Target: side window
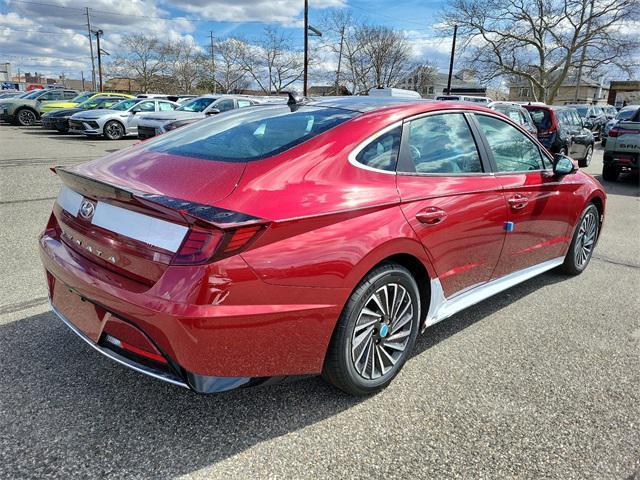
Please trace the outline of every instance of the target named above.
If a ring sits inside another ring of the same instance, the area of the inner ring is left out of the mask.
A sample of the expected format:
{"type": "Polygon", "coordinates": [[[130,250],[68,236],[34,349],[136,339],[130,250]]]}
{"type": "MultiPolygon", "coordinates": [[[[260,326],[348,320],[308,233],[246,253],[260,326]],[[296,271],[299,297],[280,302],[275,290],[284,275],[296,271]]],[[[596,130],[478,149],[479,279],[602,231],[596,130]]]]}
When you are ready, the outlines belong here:
{"type": "Polygon", "coordinates": [[[158,102],[159,104],[159,110],[162,111],[170,111],[175,109],[174,105],[166,102],[158,102]]]}
{"type": "Polygon", "coordinates": [[[417,173],[448,173],[452,174],[465,173],[476,173],[483,172],[479,154],[471,131],[463,114],[448,114],[432,115],[410,121],[408,145],[412,163],[417,173]]]}
{"type": "Polygon", "coordinates": [[[509,118],[510,118],[515,122],[519,124],[522,124],[522,119],[519,112],[514,110],[510,110],[508,113],[509,118]]]}
{"type": "Polygon", "coordinates": [[[486,138],[496,163],[499,172],[512,172],[541,170],[545,168],[540,150],[536,144],[532,142],[529,138],[512,126],[498,119],[484,115],[475,115],[479,125],[486,138]]]}
{"type": "Polygon", "coordinates": [[[216,108],[221,112],[223,112],[231,110],[234,108],[234,101],[231,99],[223,99],[225,100],[220,100],[215,106],[214,108],[216,108]]]}
{"type": "Polygon", "coordinates": [[[155,102],[153,101],[144,101],[139,103],[138,103],[135,108],[136,111],[145,112],[154,112],[155,110],[155,102]]]}
{"type": "Polygon", "coordinates": [[[572,122],[574,126],[582,127],[582,120],[576,111],[572,111],[571,114],[572,122]]]}
{"type": "Polygon", "coordinates": [[[246,100],[239,100],[241,99],[237,100],[238,106],[238,108],[248,107],[252,105],[252,104],[250,101],[246,100]]]}
{"type": "Polygon", "coordinates": [[[65,91],[64,94],[64,98],[66,99],[70,99],[75,97],[76,95],[77,97],[77,93],[72,91],[65,91]]]}
{"type": "Polygon", "coordinates": [[[45,94],[39,98],[46,101],[50,101],[61,100],[62,98],[62,92],[58,91],[50,91],[45,94]]]}
{"type": "Polygon", "coordinates": [[[395,171],[400,147],[401,133],[403,129],[399,126],[379,136],[373,140],[360,151],[356,157],[357,162],[363,165],[380,170],[395,171]]]}

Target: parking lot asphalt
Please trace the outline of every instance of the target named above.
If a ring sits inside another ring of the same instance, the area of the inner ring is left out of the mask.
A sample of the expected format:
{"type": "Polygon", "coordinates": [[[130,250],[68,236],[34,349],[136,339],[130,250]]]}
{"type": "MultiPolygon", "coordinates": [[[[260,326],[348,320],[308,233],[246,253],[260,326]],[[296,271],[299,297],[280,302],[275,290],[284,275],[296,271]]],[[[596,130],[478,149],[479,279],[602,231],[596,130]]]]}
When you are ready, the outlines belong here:
{"type": "MultiPolygon", "coordinates": [[[[495,478],[621,479],[640,478],[640,200],[637,179],[622,177],[620,183],[604,183],[609,199],[604,231],[590,266],[581,276],[569,278],[553,271],[526,282],[428,329],[418,340],[415,353],[389,388],[374,397],[359,399],[346,396],[313,377],[281,385],[202,396],[152,380],[105,359],[77,339],[49,310],[35,239],[45,224],[60,183],[47,167],[79,163],[132,144],[133,139],[115,142],[60,135],[40,129],[0,125],[0,279],[0,478],[222,478],[495,478]]],[[[588,171],[599,177],[603,152],[599,147],[588,171]]]]}

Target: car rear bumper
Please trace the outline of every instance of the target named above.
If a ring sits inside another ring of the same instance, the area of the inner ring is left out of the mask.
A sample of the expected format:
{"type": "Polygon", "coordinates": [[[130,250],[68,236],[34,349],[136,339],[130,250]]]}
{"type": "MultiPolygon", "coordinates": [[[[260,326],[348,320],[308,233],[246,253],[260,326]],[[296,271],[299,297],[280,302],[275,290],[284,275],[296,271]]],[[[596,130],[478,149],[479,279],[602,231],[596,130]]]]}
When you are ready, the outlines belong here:
{"type": "Polygon", "coordinates": [[[59,239],[45,233],[39,239],[40,255],[47,274],[50,298],[55,312],[77,334],[95,349],[118,362],[150,376],[203,393],[210,393],[262,382],[271,377],[316,374],[321,371],[325,353],[335,324],[348,293],[345,289],[318,289],[274,286],[262,283],[240,257],[231,257],[223,270],[229,282],[237,284],[237,295],[223,295],[221,302],[208,299],[197,304],[185,302],[185,296],[202,287],[202,280],[214,279],[205,290],[224,289],[217,283],[221,280],[208,266],[190,267],[171,267],[153,287],[142,289],[128,288],[125,279],[110,271],[100,272],[97,266],[71,249],[59,239]],[[142,362],[114,350],[108,342],[109,322],[114,320],[128,324],[148,340],[152,350],[160,352],[166,363],[142,362]],[[224,298],[239,298],[244,304],[225,304],[224,298]],[[314,304],[309,301],[321,297],[326,303],[314,304]],[[171,294],[172,289],[181,288],[184,294],[171,294]]]}
{"type": "Polygon", "coordinates": [[[615,167],[625,171],[637,172],[640,171],[640,154],[627,152],[605,152],[603,158],[603,164],[608,167],[615,167]]]}

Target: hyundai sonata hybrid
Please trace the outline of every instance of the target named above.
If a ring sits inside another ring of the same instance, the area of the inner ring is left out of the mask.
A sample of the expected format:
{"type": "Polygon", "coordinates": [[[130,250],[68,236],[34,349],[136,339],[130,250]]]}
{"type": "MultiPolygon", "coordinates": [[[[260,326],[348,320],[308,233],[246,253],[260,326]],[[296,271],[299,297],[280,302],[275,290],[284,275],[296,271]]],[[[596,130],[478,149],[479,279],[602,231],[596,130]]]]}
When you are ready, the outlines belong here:
{"type": "Polygon", "coordinates": [[[39,245],[53,310],[70,329],[100,353],[134,370],[204,394],[272,382],[287,376],[320,374],[332,384],[356,396],[373,393],[389,384],[406,362],[419,332],[461,310],[557,266],[569,275],[580,274],[588,265],[602,227],[606,197],[601,185],[564,155],[551,156],[533,136],[504,115],[479,105],[411,99],[362,97],[297,100],[293,97],[288,104],[244,108],[204,120],[83,165],[53,168],[63,183],[39,245]]]}

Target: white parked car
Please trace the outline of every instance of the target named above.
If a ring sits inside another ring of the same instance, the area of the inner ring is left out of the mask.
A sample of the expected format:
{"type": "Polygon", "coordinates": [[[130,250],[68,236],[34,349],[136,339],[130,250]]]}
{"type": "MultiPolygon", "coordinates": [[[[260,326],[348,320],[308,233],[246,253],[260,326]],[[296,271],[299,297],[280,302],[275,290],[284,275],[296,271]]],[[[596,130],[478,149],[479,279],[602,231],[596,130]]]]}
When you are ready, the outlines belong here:
{"type": "Polygon", "coordinates": [[[139,121],[145,113],[162,112],[172,111],[181,105],[171,101],[153,98],[135,98],[123,100],[109,109],[102,109],[82,111],[71,116],[69,120],[69,133],[82,133],[88,136],[98,136],[102,135],[106,138],[112,140],[120,139],[128,135],[136,135],[139,121]]]}
{"type": "Polygon", "coordinates": [[[396,88],[373,88],[368,91],[369,96],[384,97],[414,98],[422,98],[420,94],[416,91],[412,90],[396,88]]]}
{"type": "Polygon", "coordinates": [[[487,97],[468,95],[459,95],[444,95],[436,96],[435,100],[444,101],[461,101],[481,104],[486,105],[493,102],[492,98],[487,97]]]}
{"type": "Polygon", "coordinates": [[[147,139],[193,122],[194,120],[204,118],[209,115],[213,115],[238,108],[242,108],[257,105],[261,102],[247,96],[237,95],[204,95],[182,103],[179,107],[172,111],[166,111],[150,115],[145,115],[138,124],[137,134],[139,139],[147,139]]]}

